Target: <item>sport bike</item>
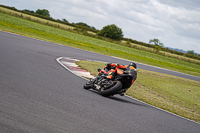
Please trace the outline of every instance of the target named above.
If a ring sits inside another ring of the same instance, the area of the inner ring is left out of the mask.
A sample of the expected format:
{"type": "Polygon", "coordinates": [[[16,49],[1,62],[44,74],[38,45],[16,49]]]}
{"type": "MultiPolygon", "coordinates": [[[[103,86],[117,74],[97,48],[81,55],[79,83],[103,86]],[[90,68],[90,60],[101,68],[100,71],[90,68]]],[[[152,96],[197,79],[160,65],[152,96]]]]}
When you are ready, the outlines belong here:
{"type": "Polygon", "coordinates": [[[97,70],[99,71],[98,76],[94,78],[89,80],[86,84],[84,84],[83,88],[86,89],[93,89],[99,92],[100,94],[101,95],[106,97],[116,95],[114,94],[118,94],[122,96],[124,95],[124,94],[128,89],[131,85],[132,84],[133,76],[130,74],[126,72],[122,73],[124,74],[119,74],[115,73],[112,79],[107,79],[106,76],[108,75],[106,71],[98,68],[97,70]]]}

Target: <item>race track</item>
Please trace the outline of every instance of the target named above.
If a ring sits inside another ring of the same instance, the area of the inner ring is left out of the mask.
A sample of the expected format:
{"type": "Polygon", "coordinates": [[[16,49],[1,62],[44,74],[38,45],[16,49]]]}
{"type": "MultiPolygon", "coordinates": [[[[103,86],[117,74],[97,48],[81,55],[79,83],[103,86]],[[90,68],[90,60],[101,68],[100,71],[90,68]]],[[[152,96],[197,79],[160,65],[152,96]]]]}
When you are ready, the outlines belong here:
{"type": "MultiPolygon", "coordinates": [[[[108,62],[115,62],[125,64],[129,63],[127,61],[103,55],[74,48],[25,37],[0,31],[0,104],[0,133],[200,133],[200,124],[194,122],[158,109],[134,99],[127,97],[116,96],[107,98],[101,96],[94,91],[84,90],[82,87],[86,80],[75,75],[67,70],[59,64],[56,60],[59,57],[70,57],[80,59],[98,60],[108,62]]],[[[165,73],[172,73],[175,75],[199,81],[199,77],[192,76],[152,67],[141,64],[137,64],[139,68],[164,72],[165,73]]]]}

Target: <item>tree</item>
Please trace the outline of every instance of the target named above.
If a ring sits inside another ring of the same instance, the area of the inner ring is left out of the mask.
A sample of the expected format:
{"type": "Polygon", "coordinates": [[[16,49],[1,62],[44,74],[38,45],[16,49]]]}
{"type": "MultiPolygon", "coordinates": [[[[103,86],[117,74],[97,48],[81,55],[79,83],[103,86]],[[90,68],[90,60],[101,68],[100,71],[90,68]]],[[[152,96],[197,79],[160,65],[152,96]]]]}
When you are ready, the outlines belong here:
{"type": "Polygon", "coordinates": [[[32,13],[34,13],[36,12],[26,9],[22,10],[28,12],[32,13]]]}
{"type": "Polygon", "coordinates": [[[97,29],[93,26],[90,26],[90,28],[95,30],[97,29]]]}
{"type": "Polygon", "coordinates": [[[62,21],[63,19],[63,21],[68,23],[68,21],[67,20],[63,18],[62,21]]]}
{"type": "Polygon", "coordinates": [[[49,11],[45,9],[41,9],[43,10],[39,9],[34,13],[39,14],[43,16],[50,17],[49,11]]]}
{"type": "Polygon", "coordinates": [[[121,40],[123,36],[123,32],[122,32],[121,28],[118,27],[114,24],[109,25],[104,27],[102,27],[104,28],[97,33],[100,37],[101,36],[107,37],[112,39],[121,40]]]}
{"type": "Polygon", "coordinates": [[[96,29],[94,28],[96,27],[90,26],[88,24],[81,22],[77,23],[74,24],[79,25],[87,27],[92,29],[96,29]]]}
{"type": "Polygon", "coordinates": [[[157,53],[158,52],[160,51],[162,47],[164,47],[163,43],[160,42],[159,39],[153,39],[151,40],[150,38],[149,43],[152,43],[156,46],[154,47],[157,53]]]}
{"type": "Polygon", "coordinates": [[[85,23],[81,22],[75,24],[78,25],[85,26],[90,28],[90,26],[85,23]]]}
{"type": "Polygon", "coordinates": [[[161,43],[159,39],[152,39],[154,40],[149,40],[150,45],[153,41],[154,45],[162,47],[164,47],[163,43],[161,43]]]}
{"type": "Polygon", "coordinates": [[[195,50],[189,50],[188,49],[187,54],[197,55],[198,54],[193,51],[195,50]]]}

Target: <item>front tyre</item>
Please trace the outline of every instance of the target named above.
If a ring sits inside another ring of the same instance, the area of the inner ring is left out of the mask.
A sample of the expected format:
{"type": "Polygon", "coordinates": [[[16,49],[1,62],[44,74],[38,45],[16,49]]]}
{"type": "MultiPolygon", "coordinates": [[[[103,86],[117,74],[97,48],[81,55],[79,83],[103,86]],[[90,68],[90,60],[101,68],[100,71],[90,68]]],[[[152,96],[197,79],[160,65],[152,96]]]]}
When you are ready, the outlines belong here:
{"type": "Polygon", "coordinates": [[[122,87],[122,83],[119,81],[113,81],[114,85],[109,88],[101,88],[100,94],[103,96],[107,97],[115,94],[120,91],[122,87]]]}
{"type": "Polygon", "coordinates": [[[93,87],[93,83],[90,82],[92,81],[89,81],[83,85],[83,88],[88,90],[89,89],[93,87]]]}

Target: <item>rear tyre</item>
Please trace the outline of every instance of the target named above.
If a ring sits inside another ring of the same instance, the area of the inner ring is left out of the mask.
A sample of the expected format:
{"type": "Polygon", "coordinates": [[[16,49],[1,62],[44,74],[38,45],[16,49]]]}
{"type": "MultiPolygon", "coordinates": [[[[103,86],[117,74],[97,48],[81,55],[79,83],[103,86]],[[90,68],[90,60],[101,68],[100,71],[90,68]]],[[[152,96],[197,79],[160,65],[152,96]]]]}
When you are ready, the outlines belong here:
{"type": "Polygon", "coordinates": [[[112,87],[108,89],[102,88],[100,92],[101,95],[107,97],[115,94],[120,91],[122,87],[122,83],[119,81],[113,81],[114,85],[113,87],[112,85],[112,87]]]}

